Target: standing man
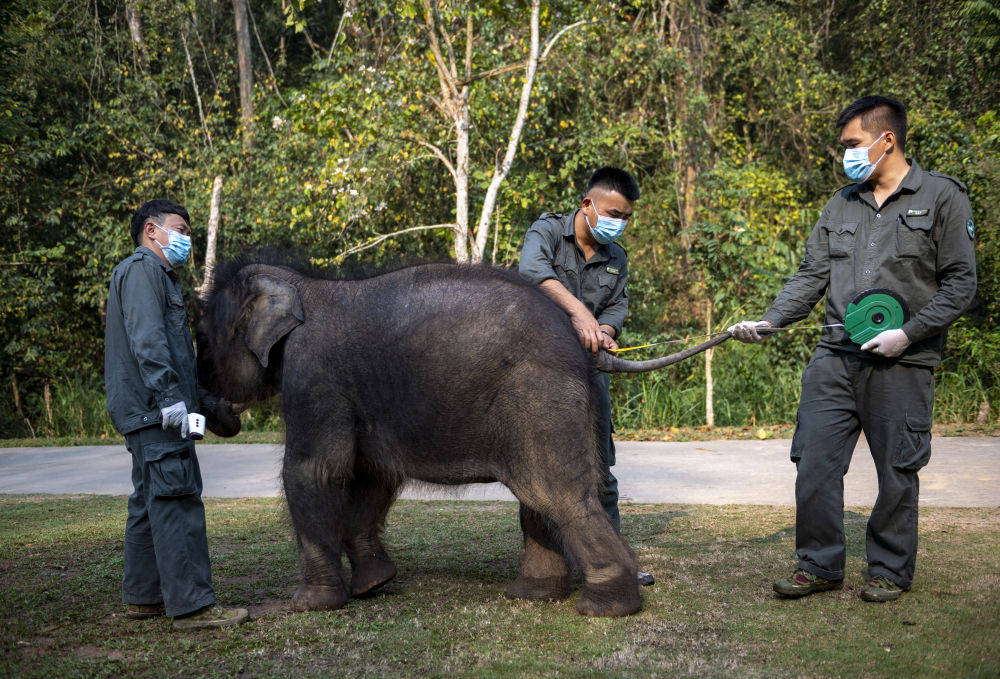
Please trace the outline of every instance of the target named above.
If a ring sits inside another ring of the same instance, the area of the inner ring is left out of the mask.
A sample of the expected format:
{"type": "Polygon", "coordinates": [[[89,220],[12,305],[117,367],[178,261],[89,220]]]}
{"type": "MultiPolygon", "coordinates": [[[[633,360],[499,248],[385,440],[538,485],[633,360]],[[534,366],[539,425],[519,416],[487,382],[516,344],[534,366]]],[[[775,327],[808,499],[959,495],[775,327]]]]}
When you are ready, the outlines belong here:
{"type": "MultiPolygon", "coordinates": [[[[615,339],[620,334],[628,306],[626,287],[628,272],[627,253],[616,241],[623,233],[639,195],[638,185],[631,175],[619,168],[605,167],[596,171],[590,179],[580,208],[567,215],[548,213],[542,215],[527,231],[518,270],[535,283],[568,314],[582,344],[595,354],[602,348],[612,351],[619,349],[615,339]]],[[[617,482],[610,469],[615,463],[608,374],[593,369],[591,377],[599,408],[599,449],[603,473],[600,500],[616,531],[620,531],[617,482]]],[[[651,574],[639,571],[640,585],[651,585],[655,581],[651,574]]]]}
{"type": "Polygon", "coordinates": [[[826,324],[843,324],[846,307],[859,292],[885,287],[903,297],[911,315],[901,328],[885,330],[859,347],[848,338],[843,327],[824,328],[818,347],[804,372],[791,458],[797,465],[796,496],[796,552],[799,564],[792,576],[774,582],[774,591],[789,598],[842,587],[846,554],[843,520],[843,483],[860,430],[865,432],[878,473],[879,493],[867,525],[864,601],[896,600],[913,582],[917,547],[918,471],[929,462],[934,384],[932,368],[940,363],[947,329],[971,303],[976,289],[973,216],[965,185],[950,176],[926,171],[904,155],[907,129],[906,107],[891,98],[871,96],[854,101],[838,118],[844,170],[853,183],[840,189],[827,203],[807,243],[804,260],[760,321],[746,321],[729,328],[743,342],[761,341],[760,328],[783,327],[806,317],[814,305],[826,294],[826,324]]]}
{"type": "Polygon", "coordinates": [[[236,626],[247,619],[248,610],[217,607],[209,560],[200,471],[193,442],[188,439],[188,412],[202,408],[210,427],[218,430],[220,420],[227,435],[238,433],[239,425],[227,403],[217,401],[199,388],[196,377],[194,350],[178,278],[173,269],[186,263],[191,245],[188,213],[182,206],[167,200],[153,200],[140,207],[131,220],[131,236],[138,248],[115,268],[111,278],[106,317],[105,378],[108,410],[117,430],[124,435],[132,460],[133,493],[128,500],[122,593],[127,617],[141,619],[165,614],[173,617],[174,629],[236,626]]]}

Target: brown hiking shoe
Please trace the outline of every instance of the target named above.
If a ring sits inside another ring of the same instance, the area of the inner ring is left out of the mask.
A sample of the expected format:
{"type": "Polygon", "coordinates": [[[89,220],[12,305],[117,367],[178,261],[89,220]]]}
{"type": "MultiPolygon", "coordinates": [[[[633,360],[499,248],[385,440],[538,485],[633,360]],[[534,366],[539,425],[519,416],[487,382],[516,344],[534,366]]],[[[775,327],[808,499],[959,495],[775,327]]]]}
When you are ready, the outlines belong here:
{"type": "Polygon", "coordinates": [[[773,590],[778,594],[787,598],[799,598],[816,592],[841,589],[843,585],[843,580],[828,580],[800,568],[795,571],[791,577],[778,580],[773,583],[773,590]]]}
{"type": "Polygon", "coordinates": [[[902,595],[903,589],[896,583],[884,576],[878,575],[871,579],[868,583],[866,588],[860,594],[860,598],[865,601],[874,602],[884,602],[896,600],[902,595]]]}
{"type": "Polygon", "coordinates": [[[246,621],[248,617],[248,611],[244,608],[226,608],[215,605],[209,605],[191,614],[181,617],[175,617],[173,621],[173,629],[178,630],[186,630],[229,627],[236,626],[246,621]]]}
{"type": "Polygon", "coordinates": [[[158,604],[128,604],[125,614],[128,619],[146,619],[165,615],[165,610],[163,602],[158,604]]]}

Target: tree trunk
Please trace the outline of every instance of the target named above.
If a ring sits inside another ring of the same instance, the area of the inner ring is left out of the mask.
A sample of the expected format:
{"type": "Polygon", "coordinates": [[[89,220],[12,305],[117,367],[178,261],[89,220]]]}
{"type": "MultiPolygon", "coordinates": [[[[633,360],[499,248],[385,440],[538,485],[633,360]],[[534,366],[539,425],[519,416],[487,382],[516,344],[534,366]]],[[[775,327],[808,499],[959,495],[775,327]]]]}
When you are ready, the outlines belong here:
{"type": "Polygon", "coordinates": [[[469,166],[469,132],[468,85],[461,91],[466,95],[460,103],[457,117],[455,121],[456,147],[455,170],[456,201],[455,254],[456,262],[469,262],[469,197],[468,188],[469,166]]]}
{"type": "MultiPolygon", "coordinates": [[[[714,389],[712,369],[712,363],[714,348],[710,348],[705,351],[706,404],[706,425],[709,427],[715,427],[714,406],[714,389]]],[[[707,320],[706,331],[709,336],[712,332],[712,308],[710,299],[706,304],[706,313],[707,320]]]]}
{"type": "Polygon", "coordinates": [[[527,115],[534,80],[537,70],[539,58],[539,0],[532,0],[531,6],[529,54],[526,61],[525,80],[522,86],[518,109],[510,134],[506,151],[503,160],[496,166],[484,199],[476,232],[476,238],[472,254],[472,260],[477,263],[482,261],[488,237],[492,217],[499,189],[512,165],[527,115]]]}
{"type": "Polygon", "coordinates": [[[148,51],[143,38],[141,17],[138,13],[132,1],[125,2],[125,15],[132,41],[138,52],[138,61],[142,69],[147,69],[149,60],[148,51]]]}
{"type": "Polygon", "coordinates": [[[214,179],[212,189],[210,211],[208,222],[208,230],[206,242],[206,249],[203,281],[197,292],[200,296],[204,296],[207,292],[211,285],[216,255],[216,248],[220,217],[221,195],[223,184],[223,177],[220,173],[214,179]]]}
{"type": "Polygon", "coordinates": [[[247,0],[233,0],[233,4],[237,37],[240,87],[241,119],[245,146],[249,146],[252,141],[254,106],[253,99],[253,78],[250,37],[247,12],[247,0]]]}

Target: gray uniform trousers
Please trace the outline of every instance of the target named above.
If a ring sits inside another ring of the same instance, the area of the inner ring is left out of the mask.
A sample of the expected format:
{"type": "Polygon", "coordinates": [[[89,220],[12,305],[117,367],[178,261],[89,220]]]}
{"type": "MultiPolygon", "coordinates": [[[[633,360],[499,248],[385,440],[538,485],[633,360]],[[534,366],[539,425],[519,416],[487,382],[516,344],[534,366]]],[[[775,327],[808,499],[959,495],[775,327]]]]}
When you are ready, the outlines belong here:
{"type": "Polygon", "coordinates": [[[126,436],[126,445],[132,456],[132,479],[134,491],[129,500],[125,536],[124,571],[122,591],[123,601],[128,604],[157,604],[163,601],[167,616],[182,615],[215,603],[207,541],[204,507],[201,498],[202,480],[193,442],[180,439],[176,431],[164,431],[158,426],[135,431],[126,436]]]}
{"type": "Polygon", "coordinates": [[[830,580],[843,580],[846,557],[846,545],[843,518],[843,483],[860,431],[865,433],[877,471],[879,493],[867,525],[866,545],[869,574],[885,576],[905,589],[912,584],[917,550],[918,470],[929,462],[934,385],[931,368],[819,347],[803,373],[801,396],[790,457],[797,465],[796,494],[796,553],[800,568],[830,580]]]}
{"type": "Polygon", "coordinates": [[[616,531],[620,533],[620,516],[618,506],[618,486],[617,481],[610,469],[615,463],[615,449],[612,436],[613,432],[611,402],[609,389],[610,377],[607,373],[592,370],[591,379],[598,405],[598,442],[601,466],[601,480],[599,490],[600,501],[616,531]]]}

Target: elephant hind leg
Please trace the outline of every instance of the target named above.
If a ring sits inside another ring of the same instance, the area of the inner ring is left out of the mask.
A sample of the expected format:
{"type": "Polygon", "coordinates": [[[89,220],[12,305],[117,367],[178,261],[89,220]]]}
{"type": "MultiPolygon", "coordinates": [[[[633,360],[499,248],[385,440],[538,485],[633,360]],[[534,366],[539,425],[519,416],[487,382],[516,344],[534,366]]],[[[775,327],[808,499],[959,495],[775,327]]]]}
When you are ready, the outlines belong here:
{"type": "Polygon", "coordinates": [[[349,593],[356,598],[373,592],[393,579],[397,573],[396,566],[387,553],[381,540],[381,534],[388,511],[397,494],[400,483],[394,476],[381,474],[362,463],[356,468],[354,480],[350,487],[347,509],[345,516],[346,529],[344,546],[351,564],[352,574],[349,593]]]}
{"type": "Polygon", "coordinates": [[[611,524],[598,499],[596,485],[582,480],[590,475],[576,477],[546,478],[544,486],[536,480],[529,483],[510,482],[508,486],[521,502],[553,523],[565,552],[578,563],[583,573],[584,582],[576,610],[583,615],[617,617],[631,614],[640,610],[642,604],[636,574],[637,570],[633,556],[611,524]]]}
{"type": "Polygon", "coordinates": [[[520,504],[520,522],[524,536],[525,548],[519,575],[508,587],[507,592],[509,596],[521,599],[551,601],[558,600],[568,597],[571,591],[568,565],[549,523],[541,514],[520,504]]]}

